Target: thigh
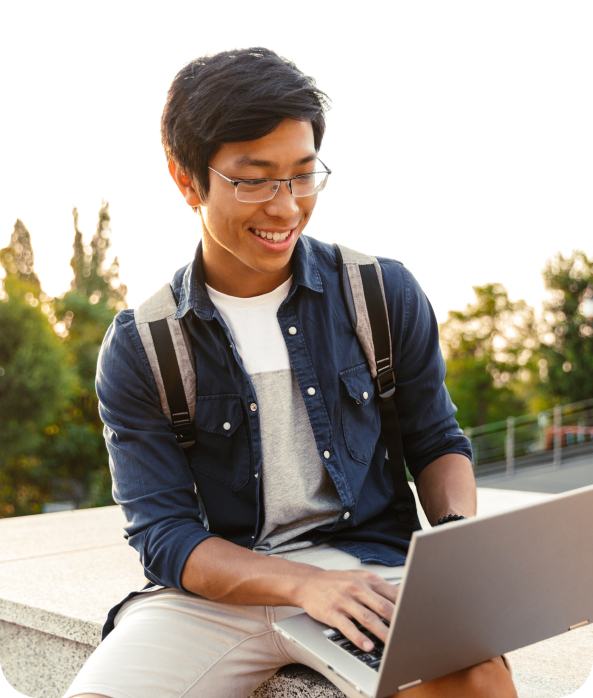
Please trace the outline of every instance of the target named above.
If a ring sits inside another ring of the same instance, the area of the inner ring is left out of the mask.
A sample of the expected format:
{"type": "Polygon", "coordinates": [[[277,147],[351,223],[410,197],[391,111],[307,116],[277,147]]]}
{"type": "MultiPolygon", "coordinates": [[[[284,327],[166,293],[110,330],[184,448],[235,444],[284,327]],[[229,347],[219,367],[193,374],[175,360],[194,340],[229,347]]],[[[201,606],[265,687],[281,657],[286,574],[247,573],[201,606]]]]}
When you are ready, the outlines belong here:
{"type": "Polygon", "coordinates": [[[146,596],[136,597],[125,604],[116,617],[114,629],[91,656],[63,698],[85,693],[93,693],[115,698],[191,698],[246,697],[281,666],[293,661],[283,650],[271,625],[271,610],[264,607],[244,607],[212,602],[192,594],[174,590],[164,590],[146,596]]]}

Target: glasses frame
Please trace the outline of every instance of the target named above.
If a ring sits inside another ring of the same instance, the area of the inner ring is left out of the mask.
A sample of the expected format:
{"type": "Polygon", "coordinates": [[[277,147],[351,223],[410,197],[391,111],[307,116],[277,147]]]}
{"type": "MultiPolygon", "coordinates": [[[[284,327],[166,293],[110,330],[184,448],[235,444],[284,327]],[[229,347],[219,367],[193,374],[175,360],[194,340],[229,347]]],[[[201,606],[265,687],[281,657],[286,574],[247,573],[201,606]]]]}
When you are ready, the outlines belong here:
{"type": "Polygon", "coordinates": [[[260,202],[246,202],[238,199],[238,184],[246,182],[287,182],[290,193],[296,198],[304,198],[316,194],[323,190],[327,181],[327,177],[333,172],[318,157],[316,161],[320,162],[326,171],[319,172],[315,171],[302,174],[288,179],[268,178],[256,178],[237,180],[229,178],[211,167],[208,168],[233,185],[235,189],[235,196],[240,203],[263,203],[272,200],[280,190],[280,185],[271,197],[260,202]],[[292,189],[292,184],[293,180],[309,176],[312,174],[326,174],[326,177],[321,188],[311,194],[301,195],[295,195],[292,189]]]}

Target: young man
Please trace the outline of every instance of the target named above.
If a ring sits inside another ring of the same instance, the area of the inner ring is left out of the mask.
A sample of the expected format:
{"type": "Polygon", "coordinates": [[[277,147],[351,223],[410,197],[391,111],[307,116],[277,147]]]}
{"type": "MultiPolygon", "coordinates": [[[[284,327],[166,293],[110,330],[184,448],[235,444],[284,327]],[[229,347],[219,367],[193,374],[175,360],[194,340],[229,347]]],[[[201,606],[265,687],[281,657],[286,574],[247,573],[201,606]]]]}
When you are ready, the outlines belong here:
{"type": "MultiPolygon", "coordinates": [[[[356,620],[384,641],[387,633],[381,618],[391,618],[409,539],[419,525],[417,516],[401,517],[393,506],[394,492],[374,389],[366,358],[348,319],[333,247],[302,235],[330,172],[318,155],[325,127],[326,96],[295,65],[259,47],[197,59],[181,70],[172,84],[162,119],[162,135],[171,174],[187,204],[201,214],[202,238],[194,261],[175,275],[171,283],[197,373],[194,446],[182,450],[161,407],[159,392],[132,310],[120,313],[107,333],[99,360],[97,386],[113,478],[113,495],[126,514],[128,542],[137,549],[150,584],[111,611],[102,642],[65,695],[152,698],[247,696],[282,665],[308,660],[270,628],[273,621],[304,610],[317,619],[339,629],[363,650],[373,649],[369,639],[354,625],[356,620]]],[[[431,524],[450,514],[476,515],[476,489],[469,445],[453,417],[455,410],[444,385],[445,365],[439,350],[437,325],[430,305],[412,275],[397,261],[380,259],[391,330],[404,455],[431,524]]],[[[501,657],[404,692],[409,697],[503,697],[517,696],[509,673],[501,657]]],[[[360,200],[366,192],[364,173],[354,172],[344,180],[360,200]]]]}

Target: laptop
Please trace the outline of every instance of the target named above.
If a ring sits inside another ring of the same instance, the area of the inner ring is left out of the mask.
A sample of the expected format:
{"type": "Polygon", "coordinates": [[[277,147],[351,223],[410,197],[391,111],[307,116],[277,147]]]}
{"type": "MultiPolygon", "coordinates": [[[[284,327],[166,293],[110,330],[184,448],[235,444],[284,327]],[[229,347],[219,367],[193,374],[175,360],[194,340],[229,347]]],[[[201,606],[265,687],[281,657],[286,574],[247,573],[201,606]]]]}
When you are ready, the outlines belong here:
{"type": "Polygon", "coordinates": [[[387,640],[384,645],[375,639],[375,653],[363,653],[335,630],[303,613],[274,623],[275,630],[309,654],[308,664],[328,678],[350,698],[381,698],[539,641],[567,632],[593,621],[593,486],[571,491],[520,509],[478,518],[472,518],[414,533],[387,640]]]}

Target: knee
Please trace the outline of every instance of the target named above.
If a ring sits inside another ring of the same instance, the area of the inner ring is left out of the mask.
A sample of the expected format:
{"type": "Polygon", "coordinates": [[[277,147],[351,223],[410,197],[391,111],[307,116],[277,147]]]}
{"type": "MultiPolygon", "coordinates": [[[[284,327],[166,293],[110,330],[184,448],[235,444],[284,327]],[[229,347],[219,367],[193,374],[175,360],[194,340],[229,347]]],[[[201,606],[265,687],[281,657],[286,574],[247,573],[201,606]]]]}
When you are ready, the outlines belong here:
{"type": "MultiPolygon", "coordinates": [[[[518,698],[511,675],[500,656],[493,659],[466,669],[448,675],[406,690],[401,695],[411,698],[518,698]]],[[[400,695],[398,692],[393,698],[400,695]]]]}
{"type": "Polygon", "coordinates": [[[474,696],[482,698],[517,698],[516,690],[510,673],[501,657],[497,657],[465,670],[461,673],[463,677],[464,690],[463,695],[474,696]]]}

